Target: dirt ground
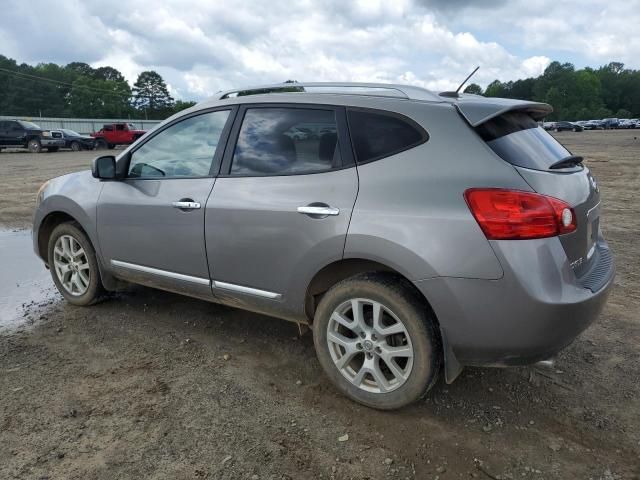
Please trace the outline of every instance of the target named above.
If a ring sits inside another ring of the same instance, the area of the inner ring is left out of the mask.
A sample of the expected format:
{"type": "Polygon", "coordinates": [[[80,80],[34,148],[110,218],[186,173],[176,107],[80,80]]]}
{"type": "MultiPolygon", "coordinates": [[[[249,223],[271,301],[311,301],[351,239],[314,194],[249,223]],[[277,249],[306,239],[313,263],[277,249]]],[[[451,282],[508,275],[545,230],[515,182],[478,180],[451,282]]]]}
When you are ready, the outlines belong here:
{"type": "MultiPolygon", "coordinates": [[[[0,335],[0,478],[5,479],[208,479],[471,479],[640,479],[640,131],[598,131],[557,135],[575,153],[585,156],[600,185],[603,198],[603,229],[616,255],[618,272],[615,289],[601,318],[560,355],[554,370],[468,368],[452,386],[440,381],[425,400],[401,411],[379,412],[358,405],[340,396],[323,375],[314,354],[311,334],[300,337],[294,324],[145,288],[134,288],[92,308],[72,307],[58,297],[25,307],[25,327],[0,335]]],[[[4,227],[28,227],[39,183],[53,176],[86,167],[94,153],[11,154],[0,152],[0,221],[4,227]]]]}

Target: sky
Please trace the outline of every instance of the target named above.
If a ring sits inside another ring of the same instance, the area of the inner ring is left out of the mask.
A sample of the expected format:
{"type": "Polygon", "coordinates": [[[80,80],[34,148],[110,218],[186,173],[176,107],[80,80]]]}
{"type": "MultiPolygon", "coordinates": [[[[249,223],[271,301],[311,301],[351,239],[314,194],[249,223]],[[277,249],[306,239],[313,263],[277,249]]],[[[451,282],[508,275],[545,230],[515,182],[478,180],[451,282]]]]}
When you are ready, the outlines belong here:
{"type": "Polygon", "coordinates": [[[42,62],[67,63],[80,60],[95,67],[110,65],[120,70],[132,85],[140,71],[156,70],[164,77],[174,98],[197,101],[221,90],[261,84],[278,83],[290,79],[301,81],[358,81],[413,84],[437,91],[454,89],[476,65],[481,67],[472,81],[484,87],[495,79],[505,81],[539,75],[552,60],[573,63],[577,68],[596,67],[612,61],[622,61],[628,68],[640,68],[640,0],[608,1],[582,0],[357,0],[296,1],[292,0],[245,1],[199,0],[142,0],[114,2],[91,0],[28,1],[0,0],[0,54],[31,64],[42,62]]]}

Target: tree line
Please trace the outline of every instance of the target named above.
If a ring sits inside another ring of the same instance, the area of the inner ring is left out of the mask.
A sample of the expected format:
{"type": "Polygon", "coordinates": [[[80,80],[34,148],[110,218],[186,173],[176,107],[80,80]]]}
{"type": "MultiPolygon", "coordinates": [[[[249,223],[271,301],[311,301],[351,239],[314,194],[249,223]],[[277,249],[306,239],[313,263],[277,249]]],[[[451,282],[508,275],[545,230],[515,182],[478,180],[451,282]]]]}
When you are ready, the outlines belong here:
{"type": "Polygon", "coordinates": [[[623,63],[612,62],[597,69],[588,67],[576,70],[573,64],[554,61],[545,70],[541,76],[505,82],[495,80],[483,91],[478,84],[470,84],[464,92],[480,94],[489,97],[514,98],[544,102],[553,106],[554,112],[548,116],[546,120],[584,120],[610,118],[640,118],[640,70],[626,69],[623,63]]]}
{"type": "Polygon", "coordinates": [[[132,88],[118,69],[109,66],[94,68],[83,62],[73,62],[63,66],[52,63],[42,63],[32,66],[24,63],[19,64],[14,60],[0,54],[0,114],[22,116],[104,118],[163,119],[176,112],[194,105],[195,102],[177,100],[173,99],[162,76],[154,71],[141,72],[132,88]]]}
{"type": "MultiPolygon", "coordinates": [[[[118,69],[109,66],[94,68],[83,62],[73,62],[63,66],[52,63],[42,63],[32,66],[0,55],[0,114],[22,116],[43,116],[66,117],[163,119],[196,103],[172,99],[163,77],[154,71],[141,72],[132,88],[118,69]]],[[[611,117],[624,118],[640,118],[640,70],[626,69],[622,63],[612,62],[597,69],[588,67],[578,70],[572,64],[553,61],[540,76],[505,82],[494,80],[484,90],[477,84],[471,83],[464,91],[491,97],[515,98],[550,103],[555,111],[548,116],[547,120],[585,120],[611,117]]],[[[299,87],[287,87],[293,90],[299,87]]]]}

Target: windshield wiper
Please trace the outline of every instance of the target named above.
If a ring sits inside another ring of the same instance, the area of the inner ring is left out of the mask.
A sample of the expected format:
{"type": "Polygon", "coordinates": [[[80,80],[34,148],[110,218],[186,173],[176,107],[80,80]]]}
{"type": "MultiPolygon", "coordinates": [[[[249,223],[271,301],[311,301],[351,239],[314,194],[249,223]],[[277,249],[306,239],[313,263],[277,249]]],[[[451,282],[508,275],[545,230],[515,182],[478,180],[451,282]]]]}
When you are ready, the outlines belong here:
{"type": "Polygon", "coordinates": [[[573,167],[581,164],[583,160],[583,156],[572,155],[563,158],[557,161],[550,166],[549,169],[559,169],[573,167]]]}

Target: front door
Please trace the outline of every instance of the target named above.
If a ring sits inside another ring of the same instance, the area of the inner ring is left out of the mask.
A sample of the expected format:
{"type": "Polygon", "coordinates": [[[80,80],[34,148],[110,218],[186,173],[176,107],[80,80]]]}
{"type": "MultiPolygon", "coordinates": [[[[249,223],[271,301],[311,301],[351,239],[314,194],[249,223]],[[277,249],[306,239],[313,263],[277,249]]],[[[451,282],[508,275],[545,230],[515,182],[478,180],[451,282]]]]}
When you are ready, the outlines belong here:
{"type": "Polygon", "coordinates": [[[343,109],[339,107],[282,105],[263,104],[241,108],[234,126],[229,143],[219,178],[207,203],[206,220],[206,243],[214,294],[218,297],[232,297],[231,303],[262,312],[292,318],[302,313],[305,289],[310,277],[323,266],[342,258],[346,235],[358,187],[357,174],[349,148],[343,109]]]}
{"type": "Polygon", "coordinates": [[[213,185],[224,146],[231,110],[227,109],[207,112],[181,119],[155,134],[119,161],[128,162],[126,179],[105,182],[99,200],[97,215],[98,235],[103,256],[109,267],[119,277],[151,286],[207,298],[211,297],[209,273],[206,258],[204,235],[205,206],[213,185]]]}

